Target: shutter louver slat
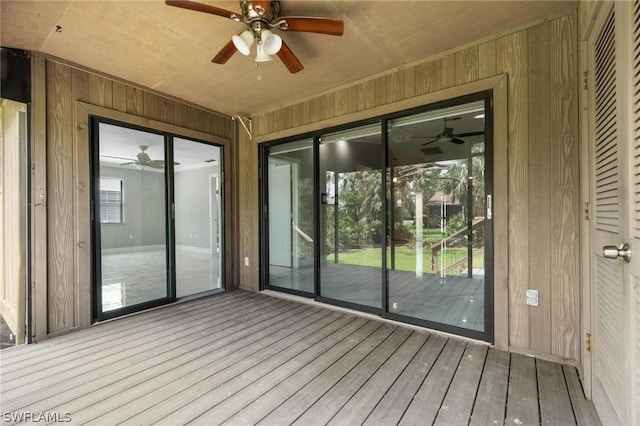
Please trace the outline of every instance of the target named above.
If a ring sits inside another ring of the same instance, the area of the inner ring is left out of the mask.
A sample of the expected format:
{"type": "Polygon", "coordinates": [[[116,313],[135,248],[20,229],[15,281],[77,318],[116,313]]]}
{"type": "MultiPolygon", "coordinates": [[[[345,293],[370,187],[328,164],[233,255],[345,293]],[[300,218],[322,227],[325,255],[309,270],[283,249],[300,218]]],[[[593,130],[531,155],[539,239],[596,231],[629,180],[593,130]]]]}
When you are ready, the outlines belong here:
{"type": "Polygon", "coordinates": [[[615,70],[616,66],[615,49],[615,17],[612,11],[597,41],[595,48],[594,84],[595,102],[595,183],[595,214],[596,228],[606,232],[618,232],[619,228],[619,167],[618,163],[619,157],[617,130],[618,122],[616,102],[616,89],[617,85],[615,70]]]}

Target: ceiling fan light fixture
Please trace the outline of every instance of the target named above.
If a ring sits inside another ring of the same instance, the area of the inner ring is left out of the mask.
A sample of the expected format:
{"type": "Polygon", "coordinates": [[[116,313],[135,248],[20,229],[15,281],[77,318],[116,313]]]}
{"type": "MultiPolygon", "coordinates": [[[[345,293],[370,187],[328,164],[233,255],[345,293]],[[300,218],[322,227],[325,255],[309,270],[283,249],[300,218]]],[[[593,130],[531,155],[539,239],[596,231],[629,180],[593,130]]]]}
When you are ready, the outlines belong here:
{"type": "Polygon", "coordinates": [[[282,47],[282,40],[280,36],[272,33],[269,29],[263,29],[261,32],[261,42],[263,46],[264,52],[269,55],[273,55],[277,53],[282,47]]]}
{"type": "Polygon", "coordinates": [[[259,42],[257,45],[257,55],[255,61],[258,62],[265,62],[272,61],[273,57],[269,54],[266,51],[263,42],[259,42]]]}
{"type": "Polygon", "coordinates": [[[248,56],[250,52],[250,48],[254,41],[254,36],[252,32],[248,30],[244,30],[241,34],[232,36],[232,40],[234,45],[239,52],[246,56],[248,56]]]}

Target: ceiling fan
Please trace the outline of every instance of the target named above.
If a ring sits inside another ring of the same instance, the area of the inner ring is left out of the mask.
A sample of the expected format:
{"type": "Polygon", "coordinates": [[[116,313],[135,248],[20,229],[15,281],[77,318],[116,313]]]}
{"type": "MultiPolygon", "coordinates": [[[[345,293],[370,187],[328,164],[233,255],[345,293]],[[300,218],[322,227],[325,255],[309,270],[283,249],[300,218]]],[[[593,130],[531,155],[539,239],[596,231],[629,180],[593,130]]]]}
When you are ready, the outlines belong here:
{"type": "MultiPolygon", "coordinates": [[[[149,167],[159,169],[165,168],[165,160],[152,160],[146,152],[148,146],[144,145],[140,145],[139,147],[141,151],[137,154],[136,159],[129,158],[125,157],[111,156],[103,155],[104,158],[112,158],[117,159],[128,160],[130,161],[118,165],[120,166],[133,165],[144,167],[149,167]]],[[[174,161],[173,165],[179,165],[180,163],[174,161]]]]}
{"type": "Polygon", "coordinates": [[[447,127],[447,121],[451,121],[460,119],[462,117],[454,117],[450,118],[444,118],[444,127],[443,131],[435,136],[414,136],[414,138],[429,138],[433,140],[428,141],[420,146],[424,146],[439,142],[459,144],[464,144],[466,141],[460,138],[482,135],[484,134],[484,131],[471,132],[456,134],[454,133],[454,129],[451,127],[447,127]]]}
{"type": "Polygon", "coordinates": [[[246,28],[225,45],[211,61],[218,64],[225,64],[237,50],[244,55],[249,55],[251,45],[255,42],[257,46],[256,62],[265,62],[273,59],[272,55],[276,54],[291,73],[296,73],[302,70],[303,66],[281,37],[272,33],[272,29],[291,31],[308,32],[340,36],[344,33],[344,22],[340,20],[311,17],[300,17],[280,16],[280,1],[240,0],[241,14],[236,13],[210,5],[186,0],[165,0],[166,5],[178,7],[211,14],[231,19],[245,24],[246,28]]]}

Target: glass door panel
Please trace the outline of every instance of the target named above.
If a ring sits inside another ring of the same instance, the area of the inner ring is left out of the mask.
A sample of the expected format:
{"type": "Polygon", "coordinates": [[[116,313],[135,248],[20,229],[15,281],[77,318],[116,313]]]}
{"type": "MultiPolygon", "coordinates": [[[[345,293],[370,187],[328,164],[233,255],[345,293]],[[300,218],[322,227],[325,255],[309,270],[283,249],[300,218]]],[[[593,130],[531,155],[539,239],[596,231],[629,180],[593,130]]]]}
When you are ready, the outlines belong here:
{"type": "Polygon", "coordinates": [[[94,202],[95,219],[99,223],[98,284],[98,305],[99,313],[114,311],[168,297],[168,261],[165,208],[166,204],[166,188],[165,141],[164,136],[147,132],[100,122],[98,126],[98,172],[94,202]]]}
{"type": "Polygon", "coordinates": [[[282,144],[268,148],[267,161],[268,236],[268,286],[311,294],[314,292],[314,229],[313,222],[314,194],[313,181],[314,175],[313,140],[309,139],[282,144]]]}
{"type": "Polygon", "coordinates": [[[484,332],[485,256],[485,215],[484,100],[392,120],[389,124],[389,155],[391,159],[389,203],[393,208],[388,257],[389,279],[389,312],[425,321],[484,332]]]}
{"type": "Polygon", "coordinates": [[[377,308],[382,308],[382,295],[383,259],[382,244],[384,236],[384,195],[383,182],[384,156],[380,123],[368,125],[322,136],[319,148],[320,176],[320,248],[319,284],[321,297],[343,302],[377,308]]]}
{"type": "Polygon", "coordinates": [[[176,277],[176,296],[181,297],[222,288],[222,283],[222,205],[222,176],[221,151],[220,147],[176,137],[173,140],[174,164],[175,245],[176,277]]]}

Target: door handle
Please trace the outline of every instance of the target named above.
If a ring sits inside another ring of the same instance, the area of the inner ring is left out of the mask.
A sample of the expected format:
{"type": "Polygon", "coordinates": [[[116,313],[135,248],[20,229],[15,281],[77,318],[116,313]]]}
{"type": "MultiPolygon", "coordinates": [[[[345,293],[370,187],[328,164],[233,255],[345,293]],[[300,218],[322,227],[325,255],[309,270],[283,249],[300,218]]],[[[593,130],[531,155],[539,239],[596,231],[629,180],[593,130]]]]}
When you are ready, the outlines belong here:
{"type": "Polygon", "coordinates": [[[612,245],[603,247],[603,256],[608,259],[616,259],[620,257],[625,260],[628,264],[631,260],[631,249],[629,244],[624,243],[626,244],[622,244],[618,247],[612,245]]]}

